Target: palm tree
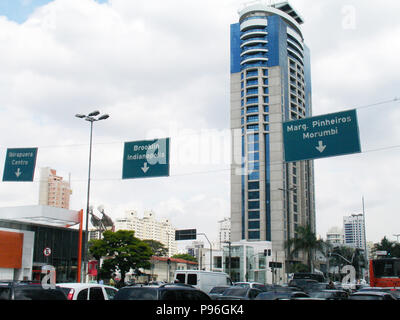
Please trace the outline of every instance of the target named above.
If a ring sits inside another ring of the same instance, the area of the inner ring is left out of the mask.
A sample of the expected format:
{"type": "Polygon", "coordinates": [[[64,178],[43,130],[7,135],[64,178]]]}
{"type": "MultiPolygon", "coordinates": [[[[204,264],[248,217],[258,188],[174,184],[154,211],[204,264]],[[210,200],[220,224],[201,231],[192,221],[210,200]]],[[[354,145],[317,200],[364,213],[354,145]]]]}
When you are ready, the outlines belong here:
{"type": "Polygon", "coordinates": [[[318,240],[315,234],[312,230],[310,225],[305,226],[299,226],[296,228],[297,236],[286,241],[285,246],[289,251],[291,257],[295,253],[301,251],[305,252],[307,256],[307,264],[311,273],[313,270],[313,266],[312,262],[313,252],[316,250],[323,250],[323,244],[322,240],[318,240]]]}

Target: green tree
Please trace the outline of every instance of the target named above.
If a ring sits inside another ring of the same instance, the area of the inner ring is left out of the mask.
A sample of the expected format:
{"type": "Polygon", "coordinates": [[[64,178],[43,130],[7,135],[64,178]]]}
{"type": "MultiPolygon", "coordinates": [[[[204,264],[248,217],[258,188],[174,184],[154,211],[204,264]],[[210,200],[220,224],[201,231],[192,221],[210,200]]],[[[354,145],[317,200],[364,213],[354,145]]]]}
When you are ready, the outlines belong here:
{"type": "Polygon", "coordinates": [[[331,250],[329,260],[331,265],[342,267],[345,265],[351,265],[355,267],[356,273],[356,278],[358,279],[362,277],[361,270],[362,272],[362,267],[366,268],[365,263],[365,258],[364,251],[357,248],[353,248],[346,246],[339,246],[335,247],[331,250]]]}
{"type": "Polygon", "coordinates": [[[189,254],[176,254],[172,256],[172,258],[183,259],[189,261],[197,262],[197,258],[196,258],[193,256],[189,254]]]}
{"type": "Polygon", "coordinates": [[[292,238],[285,242],[285,246],[289,251],[291,257],[294,253],[302,251],[306,253],[307,259],[307,263],[309,271],[312,271],[312,267],[313,253],[317,250],[322,250],[323,248],[322,240],[318,240],[315,234],[312,230],[310,224],[305,226],[299,226],[296,228],[297,236],[294,238],[292,238]]]}
{"type": "Polygon", "coordinates": [[[150,269],[150,264],[149,260],[153,253],[148,244],[135,237],[134,236],[134,231],[120,230],[116,232],[108,231],[103,232],[103,239],[97,240],[91,240],[89,243],[89,252],[95,257],[105,257],[104,261],[100,271],[101,275],[111,277],[112,273],[117,270],[120,272],[122,282],[124,279],[126,274],[130,269],[137,270],[140,268],[150,269]]]}
{"type": "Polygon", "coordinates": [[[389,257],[400,257],[400,245],[398,242],[394,242],[387,239],[386,236],[380,241],[382,242],[374,244],[373,252],[380,251],[385,251],[387,252],[389,257]]]}
{"type": "Polygon", "coordinates": [[[143,242],[147,243],[151,249],[153,253],[154,256],[163,257],[167,256],[168,254],[168,248],[165,247],[161,242],[154,240],[149,240],[145,239],[147,240],[143,240],[143,242]]]}

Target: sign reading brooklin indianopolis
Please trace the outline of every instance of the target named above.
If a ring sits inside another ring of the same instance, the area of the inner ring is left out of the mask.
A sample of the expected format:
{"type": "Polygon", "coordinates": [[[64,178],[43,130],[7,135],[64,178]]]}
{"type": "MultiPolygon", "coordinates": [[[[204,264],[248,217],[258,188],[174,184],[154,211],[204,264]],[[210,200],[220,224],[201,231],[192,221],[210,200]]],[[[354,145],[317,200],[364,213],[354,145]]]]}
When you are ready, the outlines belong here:
{"type": "Polygon", "coordinates": [[[350,110],[341,112],[306,118],[283,123],[283,137],[285,156],[285,161],[289,162],[314,159],[356,153],[361,152],[358,124],[356,110],[350,110]]]}
{"type": "Polygon", "coordinates": [[[130,142],[126,142],[124,147],[122,179],[144,178],[149,177],[158,177],[169,176],[169,146],[170,138],[165,138],[163,139],[146,140],[130,142]]]}

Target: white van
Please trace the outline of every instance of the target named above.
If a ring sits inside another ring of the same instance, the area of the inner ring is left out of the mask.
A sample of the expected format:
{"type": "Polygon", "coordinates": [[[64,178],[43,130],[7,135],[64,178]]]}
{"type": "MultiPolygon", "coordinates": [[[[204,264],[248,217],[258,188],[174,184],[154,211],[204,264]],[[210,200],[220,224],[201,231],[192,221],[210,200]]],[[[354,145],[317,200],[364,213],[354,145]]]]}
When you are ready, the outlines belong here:
{"type": "Polygon", "coordinates": [[[229,286],[233,285],[233,284],[230,278],[227,273],[221,272],[214,272],[198,270],[179,270],[175,272],[175,277],[174,275],[175,282],[187,284],[191,285],[199,289],[208,294],[213,287],[220,286],[229,286]]]}

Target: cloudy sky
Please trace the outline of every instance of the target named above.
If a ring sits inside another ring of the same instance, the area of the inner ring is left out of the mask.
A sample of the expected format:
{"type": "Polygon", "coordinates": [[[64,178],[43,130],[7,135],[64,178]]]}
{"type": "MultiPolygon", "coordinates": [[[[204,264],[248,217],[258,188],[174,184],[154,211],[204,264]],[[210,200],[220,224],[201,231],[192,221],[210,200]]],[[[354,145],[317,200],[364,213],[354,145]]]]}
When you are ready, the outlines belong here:
{"type": "MultiPolygon", "coordinates": [[[[85,209],[88,165],[89,123],[73,116],[77,113],[86,114],[97,109],[110,115],[109,119],[94,124],[91,201],[95,207],[102,205],[113,218],[122,216],[125,210],[136,209],[140,215],[146,210],[153,210],[157,217],[170,218],[177,229],[195,228],[213,240],[217,237],[218,221],[230,215],[230,142],[229,138],[230,24],[238,21],[237,11],[244,2],[236,0],[155,0],[151,1],[111,0],[0,0],[0,163],[4,163],[7,148],[39,147],[34,183],[0,182],[0,207],[38,204],[39,168],[49,166],[67,179],[70,173],[72,188],[71,209],[85,209]],[[171,136],[171,176],[166,178],[122,180],[122,159],[124,142],[171,136]]],[[[303,32],[311,51],[313,106],[314,115],[357,108],[363,153],[317,160],[315,166],[317,233],[324,237],[329,228],[342,225],[343,216],[362,212],[362,197],[364,197],[368,240],[378,242],[385,236],[392,240],[400,232],[399,211],[396,199],[400,193],[400,109],[400,90],[400,41],[399,1],[385,0],[381,3],[363,0],[291,0],[304,19],[303,32]]]]}

